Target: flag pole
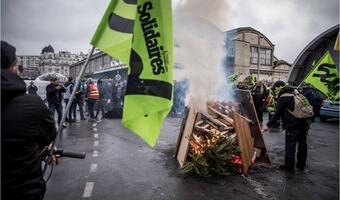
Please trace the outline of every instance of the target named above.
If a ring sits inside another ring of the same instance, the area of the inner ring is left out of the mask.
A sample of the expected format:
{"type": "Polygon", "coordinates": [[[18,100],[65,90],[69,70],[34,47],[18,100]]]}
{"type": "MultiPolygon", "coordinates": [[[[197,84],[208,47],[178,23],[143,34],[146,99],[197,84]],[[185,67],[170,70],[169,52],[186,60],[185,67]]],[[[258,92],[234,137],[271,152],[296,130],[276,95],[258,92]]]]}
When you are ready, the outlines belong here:
{"type": "MultiPolygon", "coordinates": [[[[95,48],[93,45],[88,55],[84,64],[81,69],[79,74],[76,80],[76,83],[71,94],[70,99],[68,102],[64,113],[63,113],[61,121],[58,127],[56,137],[54,141],[52,141],[51,145],[51,149],[53,149],[54,148],[56,143],[57,143],[63,129],[63,123],[64,123],[69,109],[70,109],[73,99],[78,88],[80,84],[80,82],[85,72],[91,57],[95,49],[95,48]]],[[[43,171],[43,175],[45,174],[48,164],[51,160],[53,153],[53,151],[50,151],[46,162],[43,171]]]]}

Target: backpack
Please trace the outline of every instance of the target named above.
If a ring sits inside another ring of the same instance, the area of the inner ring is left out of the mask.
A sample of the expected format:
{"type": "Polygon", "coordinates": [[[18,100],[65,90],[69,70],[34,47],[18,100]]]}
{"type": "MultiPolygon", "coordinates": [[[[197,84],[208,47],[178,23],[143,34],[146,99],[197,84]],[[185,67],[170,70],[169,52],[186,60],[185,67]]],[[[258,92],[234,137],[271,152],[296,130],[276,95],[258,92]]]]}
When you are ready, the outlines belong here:
{"type": "Polygon", "coordinates": [[[295,89],[293,94],[284,94],[280,96],[293,96],[294,98],[294,110],[292,111],[288,109],[289,112],[296,118],[306,118],[313,117],[314,115],[313,108],[306,97],[298,92],[297,89],[296,91],[295,89]]]}

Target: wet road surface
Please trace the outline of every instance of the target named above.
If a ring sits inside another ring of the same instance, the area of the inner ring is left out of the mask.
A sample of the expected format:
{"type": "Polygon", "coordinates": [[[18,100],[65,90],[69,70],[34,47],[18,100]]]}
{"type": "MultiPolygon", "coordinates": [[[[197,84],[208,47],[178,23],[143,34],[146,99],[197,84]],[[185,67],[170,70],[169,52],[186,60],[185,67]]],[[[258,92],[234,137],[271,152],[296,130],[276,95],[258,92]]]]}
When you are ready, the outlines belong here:
{"type": "Polygon", "coordinates": [[[338,191],[339,185],[339,127],[337,121],[325,123],[316,122],[312,126],[308,138],[309,151],[308,160],[308,171],[304,173],[298,171],[294,175],[288,174],[278,169],[279,165],[283,163],[284,149],[284,134],[277,130],[272,130],[264,135],[272,163],[271,167],[265,166],[257,166],[249,172],[248,176],[237,175],[226,177],[203,178],[199,177],[184,177],[177,173],[177,162],[172,156],[180,127],[181,118],[167,118],[163,127],[157,146],[153,149],[149,148],[142,140],[121,126],[121,119],[107,119],[97,123],[90,123],[85,121],[69,124],[61,136],[58,146],[70,151],[83,151],[87,153],[85,160],[63,158],[60,164],[54,167],[52,175],[47,185],[45,200],[67,200],[84,199],[111,200],[116,199],[125,200],[180,199],[231,199],[235,200],[258,199],[271,199],[328,200],[339,199],[338,191]]]}

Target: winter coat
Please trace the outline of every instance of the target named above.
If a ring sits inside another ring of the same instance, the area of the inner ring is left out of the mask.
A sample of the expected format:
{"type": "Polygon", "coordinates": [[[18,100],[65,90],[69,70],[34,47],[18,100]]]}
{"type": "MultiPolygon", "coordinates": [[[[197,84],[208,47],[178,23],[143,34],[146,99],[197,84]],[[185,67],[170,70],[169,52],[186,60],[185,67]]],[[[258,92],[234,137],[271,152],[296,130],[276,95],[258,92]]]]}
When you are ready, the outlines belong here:
{"type": "Polygon", "coordinates": [[[260,85],[255,85],[253,89],[251,91],[252,96],[255,106],[261,106],[261,108],[267,95],[267,91],[266,87],[262,84],[262,85],[258,86],[260,85]]]}
{"type": "Polygon", "coordinates": [[[83,104],[85,100],[85,92],[84,85],[81,83],[80,82],[78,89],[76,93],[76,102],[79,104],[83,104]]]}
{"type": "Polygon", "coordinates": [[[46,86],[46,94],[47,100],[49,104],[61,104],[63,97],[63,93],[67,91],[66,90],[64,87],[62,87],[59,89],[57,89],[52,83],[46,86]]]}
{"type": "Polygon", "coordinates": [[[286,93],[292,94],[294,91],[294,89],[290,87],[283,87],[278,96],[278,101],[276,107],[274,116],[270,119],[266,126],[270,127],[273,126],[280,117],[281,117],[282,122],[283,126],[283,129],[292,128],[290,127],[298,126],[307,125],[307,119],[302,119],[296,118],[287,110],[293,111],[294,109],[294,97],[292,96],[281,96],[286,93]]]}
{"type": "Polygon", "coordinates": [[[28,88],[28,94],[32,94],[37,95],[37,90],[38,90],[37,86],[33,85],[35,86],[29,85],[31,86],[28,86],[27,90],[28,88]]]}
{"type": "Polygon", "coordinates": [[[1,70],[1,95],[2,99],[1,104],[1,175],[1,199],[42,199],[45,191],[45,185],[42,174],[40,153],[44,146],[48,145],[56,137],[56,130],[54,121],[50,112],[39,96],[29,94],[25,94],[26,90],[26,85],[19,76],[12,74],[5,70],[1,70]]]}

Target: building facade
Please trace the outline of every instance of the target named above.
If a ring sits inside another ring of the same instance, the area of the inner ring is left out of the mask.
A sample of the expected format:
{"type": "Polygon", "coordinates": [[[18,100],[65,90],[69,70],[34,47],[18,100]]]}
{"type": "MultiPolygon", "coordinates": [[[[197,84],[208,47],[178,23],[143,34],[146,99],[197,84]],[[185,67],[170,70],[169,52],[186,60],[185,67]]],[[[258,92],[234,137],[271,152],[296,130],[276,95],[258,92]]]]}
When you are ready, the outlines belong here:
{"type": "MultiPolygon", "coordinates": [[[[102,52],[98,51],[91,56],[87,68],[85,72],[84,77],[92,77],[97,79],[102,78],[113,78],[111,77],[100,77],[103,76],[112,76],[109,74],[117,69],[127,69],[127,66],[123,64],[117,60],[106,54],[102,52]]],[[[70,65],[70,76],[75,77],[77,77],[81,70],[85,62],[86,58],[83,59],[70,65]]]]}
{"type": "Polygon", "coordinates": [[[40,70],[41,74],[46,73],[54,72],[64,74],[62,75],[69,76],[70,74],[69,69],[72,64],[77,62],[81,60],[85,57],[85,54],[76,54],[66,51],[60,51],[56,53],[54,51],[53,47],[50,45],[43,48],[40,57],[40,70]]]}
{"type": "Polygon", "coordinates": [[[40,75],[40,56],[24,55],[21,56],[18,56],[18,62],[20,63],[18,64],[23,66],[23,72],[20,76],[24,79],[34,79],[40,75]]]}
{"type": "Polygon", "coordinates": [[[250,75],[255,74],[259,80],[265,80],[271,82],[279,80],[287,81],[290,64],[285,61],[276,59],[274,55],[275,46],[265,35],[258,31],[250,27],[243,27],[241,28],[234,29],[226,32],[226,49],[227,55],[225,64],[226,68],[228,74],[232,74],[238,72],[240,73],[240,78],[242,79],[250,75]]]}

